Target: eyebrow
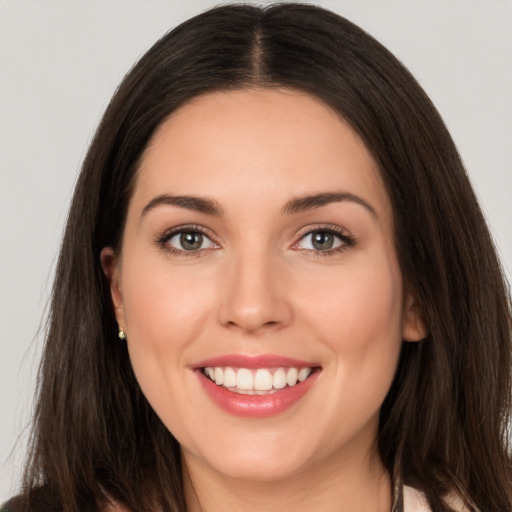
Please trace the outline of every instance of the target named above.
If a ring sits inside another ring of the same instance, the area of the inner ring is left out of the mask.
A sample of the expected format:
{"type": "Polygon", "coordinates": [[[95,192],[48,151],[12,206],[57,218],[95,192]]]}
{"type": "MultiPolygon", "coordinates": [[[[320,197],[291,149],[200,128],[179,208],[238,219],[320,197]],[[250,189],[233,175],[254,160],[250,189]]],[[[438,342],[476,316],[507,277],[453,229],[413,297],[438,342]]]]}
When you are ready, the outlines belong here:
{"type": "MultiPolygon", "coordinates": [[[[286,203],[282,210],[282,215],[288,215],[303,212],[324,206],[333,203],[347,201],[353,202],[362,206],[366,209],[374,216],[378,218],[376,211],[369,203],[360,197],[354,194],[345,192],[329,192],[303,196],[293,199],[286,203]]],[[[157,207],[163,205],[170,205],[192,210],[205,214],[219,217],[223,215],[223,211],[220,205],[215,201],[208,199],[195,196],[183,195],[176,196],[167,194],[162,194],[154,198],[146,205],[142,211],[141,217],[145,216],[148,212],[157,207]]]]}
{"type": "Polygon", "coordinates": [[[282,211],[283,214],[292,214],[306,211],[321,207],[333,203],[347,201],[353,202],[362,206],[369,211],[372,215],[378,219],[377,211],[366,201],[362,198],[354,194],[346,192],[329,192],[327,193],[321,193],[303,196],[290,200],[284,207],[282,211]]]}
{"type": "Polygon", "coordinates": [[[175,196],[166,194],[162,194],[154,198],[146,205],[142,211],[141,217],[145,215],[150,211],[160,205],[170,205],[197,211],[208,215],[217,216],[223,216],[223,211],[219,204],[213,200],[192,196],[175,196]]]}

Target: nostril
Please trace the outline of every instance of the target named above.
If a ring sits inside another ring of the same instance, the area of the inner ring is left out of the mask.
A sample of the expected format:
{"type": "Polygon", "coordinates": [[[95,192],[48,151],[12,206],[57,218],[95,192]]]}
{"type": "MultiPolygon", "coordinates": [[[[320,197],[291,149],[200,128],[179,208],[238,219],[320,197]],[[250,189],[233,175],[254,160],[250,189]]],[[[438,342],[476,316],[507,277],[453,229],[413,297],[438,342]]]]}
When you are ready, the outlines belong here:
{"type": "Polygon", "coordinates": [[[241,329],[248,332],[254,332],[262,330],[279,328],[283,323],[275,320],[265,321],[258,321],[257,319],[239,318],[241,319],[231,320],[225,323],[228,328],[232,328],[241,329]]]}
{"type": "Polygon", "coordinates": [[[291,306],[284,291],[284,287],[275,285],[275,282],[270,279],[263,279],[262,272],[252,272],[249,276],[236,273],[223,285],[218,304],[218,321],[225,327],[232,329],[236,328],[246,332],[254,333],[261,330],[277,329],[290,323],[292,317],[291,306]]]}

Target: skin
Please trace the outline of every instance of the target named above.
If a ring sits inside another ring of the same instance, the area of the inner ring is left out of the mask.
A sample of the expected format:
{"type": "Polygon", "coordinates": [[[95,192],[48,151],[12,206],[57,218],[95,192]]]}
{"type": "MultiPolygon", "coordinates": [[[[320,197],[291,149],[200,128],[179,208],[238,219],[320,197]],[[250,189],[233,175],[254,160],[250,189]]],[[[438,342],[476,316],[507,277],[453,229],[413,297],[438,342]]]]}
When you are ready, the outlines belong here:
{"type": "Polygon", "coordinates": [[[394,376],[402,341],[417,341],[426,335],[412,295],[405,293],[393,241],[392,208],[374,160],[354,130],[319,99],[288,89],[248,89],[211,93],[195,98],[172,114],[158,129],[144,154],[129,207],[120,253],[104,248],[101,261],[110,282],[117,319],[125,331],[131,361],[141,389],[160,418],[181,444],[189,509],[206,511],[227,510],[390,511],[392,485],[375,449],[379,411],[394,376]],[[233,353],[250,355],[275,354],[316,362],[323,368],[308,393],[288,410],[271,418],[239,418],[220,409],[204,392],[192,367],[206,358],[233,353]],[[219,217],[176,205],[160,204],[143,212],[149,203],[162,194],[191,195],[212,200],[224,211],[219,217]],[[352,194],[367,203],[368,207],[355,200],[336,201],[304,211],[283,214],[283,207],[291,200],[308,195],[335,191],[352,194]],[[201,250],[185,252],[177,237],[161,241],[170,228],[193,224],[206,233],[201,250]],[[335,237],[341,250],[327,254],[311,245],[310,231],[332,229],[355,240],[353,245],[335,237]]]}

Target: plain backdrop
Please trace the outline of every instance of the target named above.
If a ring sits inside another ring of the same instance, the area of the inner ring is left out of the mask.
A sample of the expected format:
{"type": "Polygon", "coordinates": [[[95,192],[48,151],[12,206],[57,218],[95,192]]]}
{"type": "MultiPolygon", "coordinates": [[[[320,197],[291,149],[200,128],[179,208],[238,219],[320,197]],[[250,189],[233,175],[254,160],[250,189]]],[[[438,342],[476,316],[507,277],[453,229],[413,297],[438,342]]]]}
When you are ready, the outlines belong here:
{"type": "MultiPolygon", "coordinates": [[[[167,1],[155,0],[0,0],[0,503],[16,491],[22,461],[42,339],[41,323],[44,318],[62,231],[74,183],[91,136],[115,88],[132,64],[165,32],[186,18],[218,3],[210,0],[167,1]]],[[[509,278],[512,270],[512,77],[512,2],[508,0],[328,0],[316,2],[349,18],[379,39],[412,71],[441,112],[459,148],[488,219],[509,278]]]]}

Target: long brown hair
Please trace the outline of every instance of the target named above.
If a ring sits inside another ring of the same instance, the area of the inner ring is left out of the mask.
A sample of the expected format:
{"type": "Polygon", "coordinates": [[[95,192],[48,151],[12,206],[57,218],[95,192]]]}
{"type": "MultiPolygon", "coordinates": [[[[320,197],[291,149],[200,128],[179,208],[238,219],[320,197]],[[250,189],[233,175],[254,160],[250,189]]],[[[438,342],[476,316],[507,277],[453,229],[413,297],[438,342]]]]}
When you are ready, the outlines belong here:
{"type": "Polygon", "coordinates": [[[393,475],[403,475],[404,481],[423,490],[434,512],[450,510],[442,496],[454,489],[485,512],[512,511],[512,472],[508,446],[511,405],[511,323],[510,302],[493,243],[456,149],[436,109],[408,71],[378,42],[348,21],[328,11],[308,5],[287,3],[260,8],[244,5],[217,7],[189,20],[168,33],[147,52],[124,79],[106,111],[87,154],[73,198],[56,273],[45,350],[41,368],[31,450],[26,470],[24,495],[32,510],[62,509],[67,512],[102,509],[108,495],[133,511],[185,511],[179,445],[145,400],[133,374],[125,345],[119,342],[108,286],[100,265],[100,250],[107,245],[118,249],[140,157],[159,124],[178,107],[203,92],[256,86],[294,88],[316,96],[337,111],[360,134],[379,166],[393,206],[397,254],[405,282],[418,298],[429,334],[422,343],[404,343],[396,376],[381,411],[378,445],[382,461],[393,475]]]}

